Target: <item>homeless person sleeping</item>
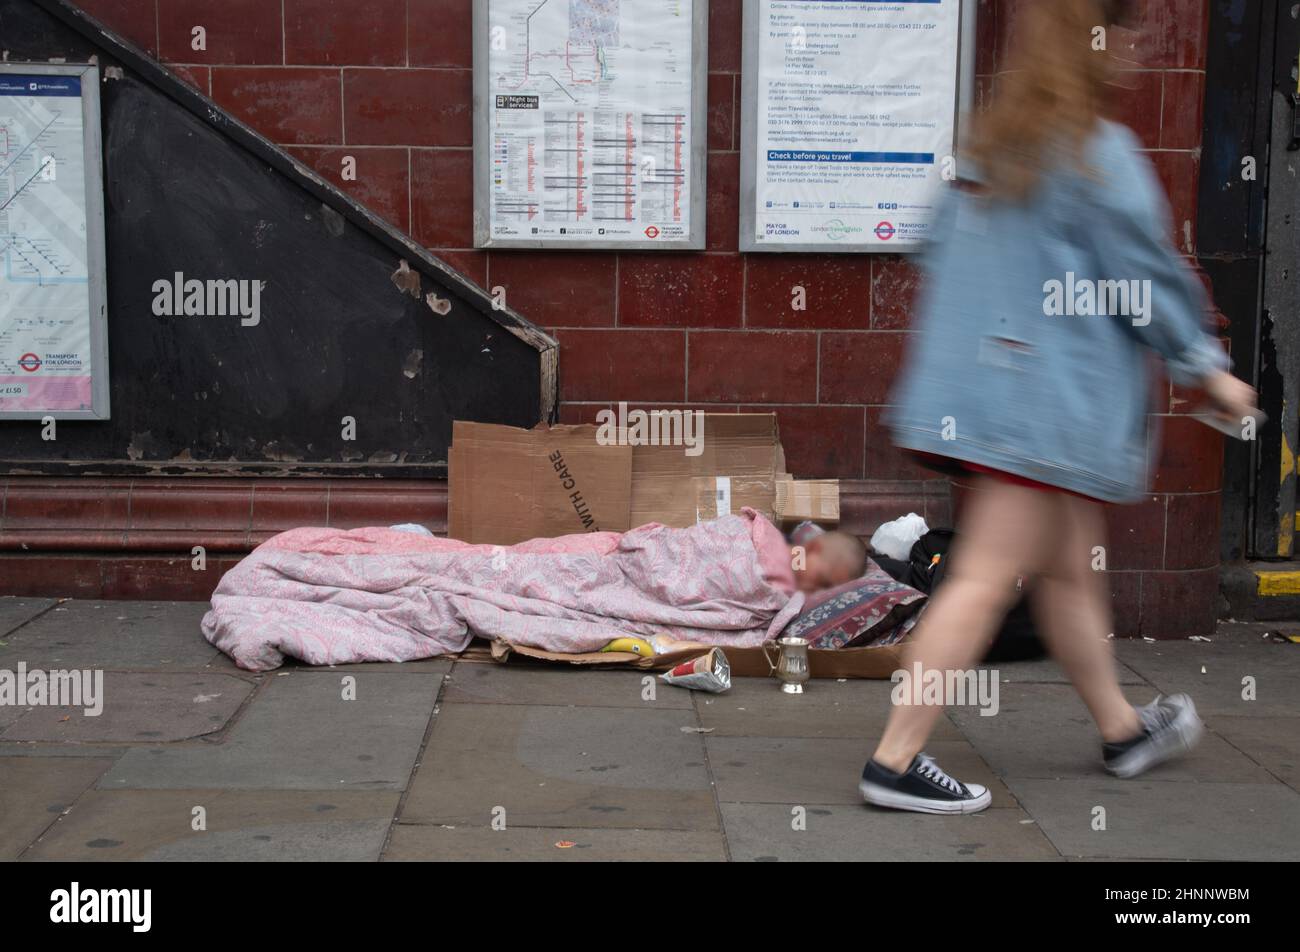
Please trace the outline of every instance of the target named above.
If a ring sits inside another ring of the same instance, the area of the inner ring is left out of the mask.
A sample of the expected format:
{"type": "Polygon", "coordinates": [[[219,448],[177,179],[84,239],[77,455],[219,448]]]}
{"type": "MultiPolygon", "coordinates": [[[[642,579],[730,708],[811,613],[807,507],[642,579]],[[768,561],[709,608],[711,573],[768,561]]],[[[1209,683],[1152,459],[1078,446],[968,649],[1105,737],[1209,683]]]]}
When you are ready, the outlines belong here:
{"type": "Polygon", "coordinates": [[[679,530],[652,523],[624,533],[600,532],[532,540],[511,546],[478,545],[391,529],[294,529],[270,538],[221,579],[202,623],[203,636],[243,668],[258,671],[279,667],[286,655],[317,665],[372,661],[407,661],[463,651],[474,635],[566,653],[597,651],[615,638],[632,636],[652,641],[753,647],[777,635],[801,609],[805,594],[856,579],[867,567],[866,549],[855,536],[829,532],[793,551],[778,529],[750,508],[740,513],[679,530]]]}

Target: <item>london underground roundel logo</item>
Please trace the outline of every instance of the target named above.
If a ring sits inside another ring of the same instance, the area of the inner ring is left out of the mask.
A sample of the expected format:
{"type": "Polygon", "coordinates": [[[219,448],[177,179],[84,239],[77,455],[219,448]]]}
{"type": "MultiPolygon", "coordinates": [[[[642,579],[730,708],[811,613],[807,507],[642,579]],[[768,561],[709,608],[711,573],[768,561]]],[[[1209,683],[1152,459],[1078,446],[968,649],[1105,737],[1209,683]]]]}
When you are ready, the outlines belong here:
{"type": "Polygon", "coordinates": [[[648,238],[655,239],[659,234],[659,230],[655,225],[650,225],[645,229],[645,233],[648,238]]]}
{"type": "Polygon", "coordinates": [[[887,241],[893,238],[896,233],[896,229],[890,221],[881,221],[874,230],[877,237],[883,241],[887,241]]]}
{"type": "Polygon", "coordinates": [[[25,372],[34,372],[40,369],[42,362],[40,358],[37,354],[28,352],[22,355],[18,360],[18,364],[25,372]]]}

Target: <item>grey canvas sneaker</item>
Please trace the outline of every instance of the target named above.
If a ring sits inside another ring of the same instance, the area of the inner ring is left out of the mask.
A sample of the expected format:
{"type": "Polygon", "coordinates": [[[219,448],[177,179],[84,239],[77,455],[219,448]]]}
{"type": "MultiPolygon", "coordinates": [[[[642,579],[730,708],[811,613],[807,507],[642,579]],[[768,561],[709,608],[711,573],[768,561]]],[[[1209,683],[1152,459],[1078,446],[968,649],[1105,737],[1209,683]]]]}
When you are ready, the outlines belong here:
{"type": "Polygon", "coordinates": [[[1191,699],[1185,693],[1168,696],[1159,696],[1149,704],[1136,709],[1142,725],[1142,732],[1128,742],[1103,744],[1103,757],[1106,771],[1114,775],[1125,779],[1135,777],[1159,764],[1189,752],[1199,741],[1204,729],[1191,699]]]}

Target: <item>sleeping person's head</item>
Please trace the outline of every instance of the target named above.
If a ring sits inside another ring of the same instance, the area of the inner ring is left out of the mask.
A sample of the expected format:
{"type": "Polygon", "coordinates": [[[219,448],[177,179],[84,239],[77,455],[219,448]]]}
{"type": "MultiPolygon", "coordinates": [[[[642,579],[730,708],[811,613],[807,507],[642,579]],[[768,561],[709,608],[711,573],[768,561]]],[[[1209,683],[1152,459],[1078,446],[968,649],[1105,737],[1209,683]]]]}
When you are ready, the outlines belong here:
{"type": "Polygon", "coordinates": [[[867,547],[857,536],[841,531],[829,531],[817,535],[804,546],[803,558],[796,561],[795,574],[799,590],[805,592],[811,592],[844,584],[862,576],[866,572],[867,558],[867,547]]]}

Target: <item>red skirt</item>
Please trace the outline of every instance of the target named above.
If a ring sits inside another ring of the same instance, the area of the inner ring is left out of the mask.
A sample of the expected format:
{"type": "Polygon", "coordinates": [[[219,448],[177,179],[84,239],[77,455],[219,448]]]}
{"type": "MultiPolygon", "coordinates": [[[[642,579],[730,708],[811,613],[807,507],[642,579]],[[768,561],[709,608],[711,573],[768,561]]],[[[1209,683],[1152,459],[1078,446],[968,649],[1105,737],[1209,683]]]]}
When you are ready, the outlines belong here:
{"type": "Polygon", "coordinates": [[[971,462],[919,451],[908,451],[921,465],[947,475],[958,477],[971,474],[986,475],[1005,483],[1039,490],[1066,494],[1105,505],[1104,501],[1080,493],[971,462]]]}

